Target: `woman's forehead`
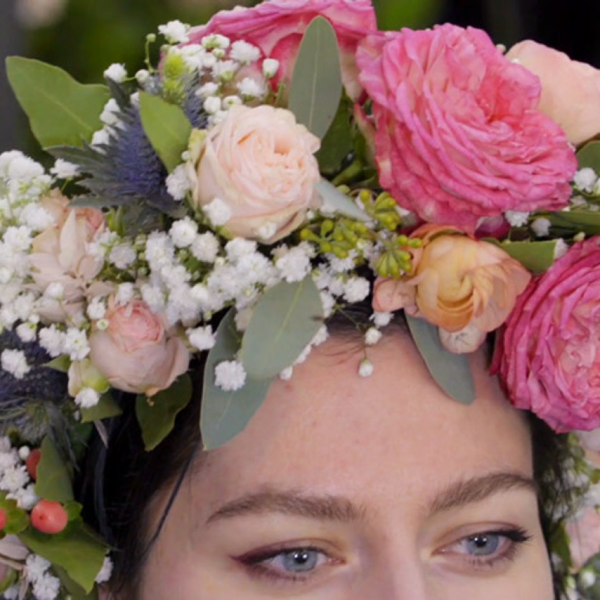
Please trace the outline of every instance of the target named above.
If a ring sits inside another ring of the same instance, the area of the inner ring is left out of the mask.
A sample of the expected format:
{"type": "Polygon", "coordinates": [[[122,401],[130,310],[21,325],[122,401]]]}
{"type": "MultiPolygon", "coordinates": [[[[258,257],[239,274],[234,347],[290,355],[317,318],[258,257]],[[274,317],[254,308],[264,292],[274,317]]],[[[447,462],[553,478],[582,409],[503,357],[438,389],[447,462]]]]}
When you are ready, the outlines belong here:
{"type": "Polygon", "coordinates": [[[473,369],[478,395],[474,405],[464,406],[448,398],[431,379],[411,343],[396,334],[368,352],[377,369],[371,378],[361,379],[356,374],[356,365],[364,353],[350,350],[347,342],[332,339],[296,370],[291,380],[274,384],[264,405],[245,431],[226,447],[210,453],[197,483],[203,489],[211,489],[214,500],[269,486],[323,493],[365,496],[388,495],[391,500],[410,489],[420,496],[458,480],[506,471],[515,472],[528,476],[532,474],[531,444],[527,425],[522,415],[504,398],[495,379],[486,374],[483,355],[474,357],[473,369]]]}

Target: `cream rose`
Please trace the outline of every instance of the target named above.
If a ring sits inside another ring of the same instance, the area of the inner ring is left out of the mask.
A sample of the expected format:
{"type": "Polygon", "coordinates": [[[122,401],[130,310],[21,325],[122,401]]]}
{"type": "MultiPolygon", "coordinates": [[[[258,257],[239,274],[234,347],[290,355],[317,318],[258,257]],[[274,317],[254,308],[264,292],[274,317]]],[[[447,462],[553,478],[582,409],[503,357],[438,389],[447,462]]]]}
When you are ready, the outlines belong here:
{"type": "Polygon", "coordinates": [[[104,330],[95,330],[89,338],[90,352],[90,359],[96,369],[108,380],[112,387],[126,392],[144,394],[150,397],[169,386],[181,375],[188,370],[190,355],[183,341],[177,336],[175,331],[167,329],[166,320],[160,315],[153,313],[143,301],[135,300],[125,305],[117,305],[114,298],[109,298],[106,318],[109,327],[104,330]]]}
{"type": "Polygon", "coordinates": [[[229,217],[223,229],[231,236],[255,239],[270,243],[285,237],[302,223],[309,208],[316,207],[317,197],[314,186],[320,179],[318,163],[313,154],[320,148],[320,141],[303,126],[298,124],[290,111],[264,105],[254,108],[240,106],[230,109],[224,120],[209,131],[202,143],[194,169],[193,201],[197,207],[205,208],[218,199],[227,206],[229,217]]]}
{"type": "Polygon", "coordinates": [[[566,54],[530,40],[526,40],[512,47],[507,54],[507,58],[514,60],[541,78],[542,92],[539,110],[549,116],[563,128],[569,141],[577,146],[600,133],[600,71],[587,64],[571,60],[566,54]]]}
{"type": "Polygon", "coordinates": [[[105,229],[105,218],[101,211],[93,209],[68,209],[69,200],[54,190],[50,195],[41,200],[41,205],[54,218],[54,223],[34,238],[29,259],[32,270],[33,288],[43,293],[52,284],[61,284],[63,289],[62,296],[49,302],[40,308],[40,315],[48,321],[62,321],[82,310],[87,293],[93,288],[95,294],[100,295],[110,289],[102,283],[93,281],[103,267],[103,259],[90,253],[89,246],[105,229]]]}

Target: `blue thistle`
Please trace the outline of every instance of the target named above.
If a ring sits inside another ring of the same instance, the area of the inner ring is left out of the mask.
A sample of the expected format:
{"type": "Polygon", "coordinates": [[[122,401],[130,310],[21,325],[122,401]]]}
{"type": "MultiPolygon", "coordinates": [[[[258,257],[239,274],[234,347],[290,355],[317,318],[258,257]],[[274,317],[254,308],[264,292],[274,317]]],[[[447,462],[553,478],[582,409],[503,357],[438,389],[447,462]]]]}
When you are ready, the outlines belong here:
{"type": "Polygon", "coordinates": [[[0,370],[0,435],[6,435],[16,430],[25,441],[37,444],[46,434],[63,428],[67,416],[63,410],[68,399],[68,382],[67,375],[45,366],[50,360],[48,354],[35,342],[25,343],[12,331],[6,331],[0,335],[0,352],[7,349],[23,351],[31,370],[20,380],[4,370],[0,370]]]}

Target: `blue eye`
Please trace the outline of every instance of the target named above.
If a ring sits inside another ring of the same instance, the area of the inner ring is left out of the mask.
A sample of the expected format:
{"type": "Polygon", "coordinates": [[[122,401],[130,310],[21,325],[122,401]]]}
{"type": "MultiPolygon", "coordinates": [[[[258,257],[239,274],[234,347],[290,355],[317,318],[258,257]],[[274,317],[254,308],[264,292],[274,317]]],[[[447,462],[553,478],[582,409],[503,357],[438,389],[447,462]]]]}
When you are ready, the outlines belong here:
{"type": "Polygon", "coordinates": [[[322,553],[311,549],[299,549],[287,552],[283,552],[272,558],[269,562],[271,566],[287,572],[296,574],[301,573],[306,573],[312,571],[319,566],[322,553]]]}
{"type": "Polygon", "coordinates": [[[492,533],[485,533],[466,538],[460,542],[466,554],[473,556],[486,557],[495,554],[501,546],[502,542],[506,540],[506,538],[498,534],[492,533]]]}

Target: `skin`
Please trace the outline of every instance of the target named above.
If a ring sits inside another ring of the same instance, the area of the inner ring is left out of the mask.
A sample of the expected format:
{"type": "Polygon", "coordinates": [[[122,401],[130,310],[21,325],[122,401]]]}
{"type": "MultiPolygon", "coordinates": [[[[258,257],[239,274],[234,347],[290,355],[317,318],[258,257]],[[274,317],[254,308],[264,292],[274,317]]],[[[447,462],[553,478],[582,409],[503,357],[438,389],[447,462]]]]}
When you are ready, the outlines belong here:
{"type": "MultiPolygon", "coordinates": [[[[206,455],[181,491],[143,573],[139,599],[150,600],[198,600],[265,599],[356,600],[463,600],[467,598],[493,600],[551,600],[553,596],[549,562],[540,526],[535,492],[529,482],[533,473],[530,436],[523,416],[505,400],[495,380],[486,373],[483,354],[472,358],[478,400],[469,408],[449,399],[430,378],[411,342],[401,335],[391,335],[368,351],[376,372],[368,380],[357,377],[357,366],[364,354],[346,341],[331,339],[297,368],[290,382],[275,382],[264,405],[245,431],[230,444],[206,455]],[[299,574],[291,549],[316,548],[304,557],[307,571],[299,574]],[[523,530],[528,540],[520,544],[495,531],[523,530]],[[268,557],[284,550],[289,554],[268,557]]],[[[154,528],[166,501],[166,492],[151,509],[154,528]]]]}

